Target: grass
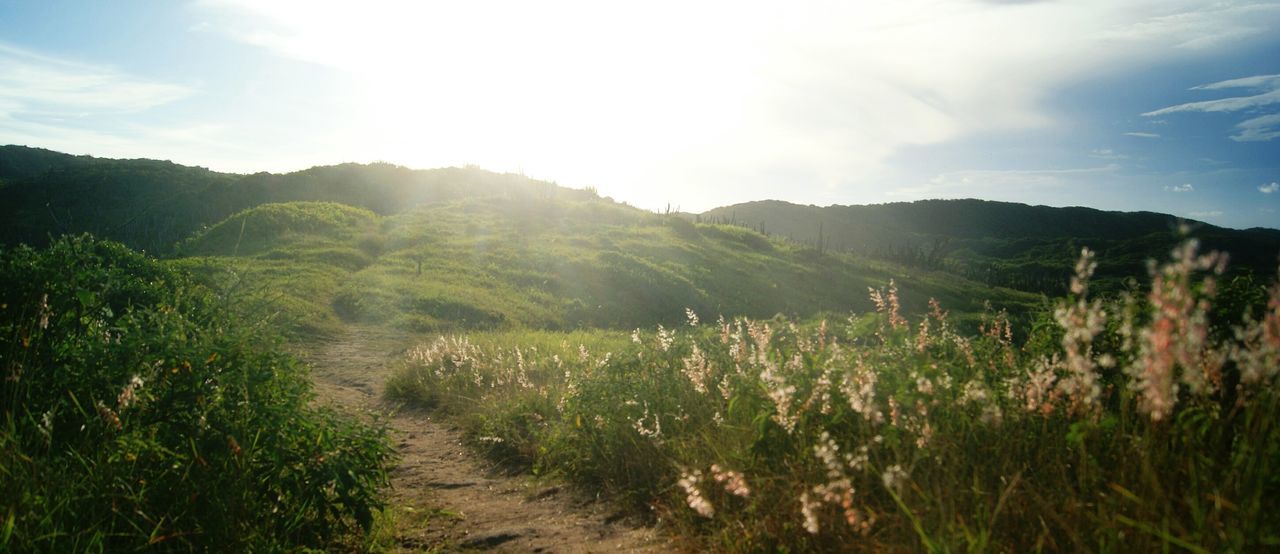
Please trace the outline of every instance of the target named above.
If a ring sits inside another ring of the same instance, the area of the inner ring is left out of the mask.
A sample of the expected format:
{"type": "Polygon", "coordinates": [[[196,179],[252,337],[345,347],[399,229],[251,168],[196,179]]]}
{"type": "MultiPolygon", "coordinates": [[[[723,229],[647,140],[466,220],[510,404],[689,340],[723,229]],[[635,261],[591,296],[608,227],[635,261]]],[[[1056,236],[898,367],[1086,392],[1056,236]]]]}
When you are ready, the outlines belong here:
{"type": "MultiPolygon", "coordinates": [[[[1041,301],[1035,295],[985,287],[944,273],[912,270],[841,254],[823,254],[796,244],[771,240],[753,231],[726,225],[694,224],[675,216],[659,216],[592,197],[497,196],[432,203],[395,216],[380,216],[359,208],[319,202],[269,204],[246,210],[182,243],[175,263],[247,306],[264,306],[280,315],[280,326],[299,336],[319,336],[336,331],[343,322],[382,325],[408,331],[621,328],[677,323],[684,306],[704,312],[770,317],[778,313],[801,317],[870,307],[863,292],[867,287],[896,277],[900,286],[920,298],[937,297],[953,305],[964,325],[974,326],[984,298],[1023,317],[1041,301]]],[[[905,309],[921,314],[928,306],[918,301],[905,309]]]]}
{"type": "Polygon", "coordinates": [[[695,321],[645,332],[513,333],[443,336],[410,352],[388,388],[388,394],[453,414],[465,422],[472,444],[500,460],[568,478],[664,520],[690,548],[736,551],[783,550],[1137,550],[1247,551],[1279,545],[1280,404],[1275,383],[1280,362],[1280,286],[1273,285],[1262,319],[1236,320],[1227,333],[1211,328],[1208,317],[1215,295],[1214,258],[1196,256],[1192,246],[1156,275],[1151,292],[1138,298],[1097,301],[1087,296],[1088,259],[1080,265],[1073,292],[1014,343],[1013,327],[1002,314],[988,312],[978,334],[961,333],[940,305],[925,317],[904,320],[893,288],[872,295],[878,310],[842,322],[771,320],[695,321]]]}

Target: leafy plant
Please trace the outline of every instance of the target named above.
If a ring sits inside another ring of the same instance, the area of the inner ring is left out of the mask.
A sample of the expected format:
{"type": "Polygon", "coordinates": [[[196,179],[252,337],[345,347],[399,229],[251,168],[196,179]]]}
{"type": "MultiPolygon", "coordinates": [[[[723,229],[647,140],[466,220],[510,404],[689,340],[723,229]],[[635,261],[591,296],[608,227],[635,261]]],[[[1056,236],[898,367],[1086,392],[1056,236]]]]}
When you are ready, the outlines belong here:
{"type": "Polygon", "coordinates": [[[271,340],[272,331],[229,314],[214,295],[177,271],[118,244],[82,237],[60,239],[43,252],[24,247],[0,252],[0,449],[0,549],[54,551],[135,548],[151,545],[201,549],[289,549],[326,546],[343,535],[372,525],[390,451],[383,430],[314,405],[305,367],[271,340]]]}

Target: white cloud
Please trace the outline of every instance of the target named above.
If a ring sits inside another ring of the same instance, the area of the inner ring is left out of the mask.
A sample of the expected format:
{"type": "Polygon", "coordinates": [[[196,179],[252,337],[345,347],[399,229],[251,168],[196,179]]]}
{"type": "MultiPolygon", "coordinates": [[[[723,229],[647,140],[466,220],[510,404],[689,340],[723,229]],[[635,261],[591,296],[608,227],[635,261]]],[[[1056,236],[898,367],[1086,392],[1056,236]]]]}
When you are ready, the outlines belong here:
{"type": "Polygon", "coordinates": [[[1280,182],[1271,182],[1271,183],[1258,186],[1257,188],[1261,193],[1266,194],[1270,194],[1275,193],[1280,190],[1280,182]]]}
{"type": "Polygon", "coordinates": [[[134,113],[178,100],[191,94],[192,90],[188,87],[131,76],[110,67],[85,64],[51,57],[0,43],[0,118],[33,117],[44,119],[80,117],[97,114],[134,113]]]}
{"type": "Polygon", "coordinates": [[[1162,136],[1156,133],[1142,132],[1125,132],[1124,135],[1129,136],[1140,138],[1159,138],[1162,136]]]}
{"type": "Polygon", "coordinates": [[[143,157],[169,159],[200,165],[241,158],[251,146],[220,138],[229,126],[224,123],[204,123],[188,118],[162,123],[145,123],[147,112],[193,96],[199,91],[189,86],[137,76],[108,65],[94,64],[51,56],[0,42],[0,144],[26,144],[72,153],[112,157],[143,157]]]}
{"type": "Polygon", "coordinates": [[[674,200],[691,209],[756,197],[762,187],[777,187],[776,176],[803,173],[810,188],[844,187],[884,170],[894,154],[909,146],[943,143],[978,134],[1070,124],[1043,106],[1045,99],[1064,85],[1092,76],[1232,47],[1280,25],[1280,5],[1205,4],[1189,0],[1042,2],[1007,5],[919,0],[888,3],[807,2],[789,5],[657,2],[623,6],[596,2],[335,3],[205,0],[198,2],[202,32],[217,32],[282,56],[339,69],[365,88],[346,102],[365,127],[348,132],[361,151],[417,167],[472,162],[497,169],[520,168],[570,184],[597,184],[607,194],[650,208],[674,200]]]}
{"type": "Polygon", "coordinates": [[[1106,148],[1108,149],[1095,149],[1090,151],[1090,157],[1108,160],[1121,160],[1130,158],[1126,155],[1117,153],[1112,149],[1106,148]]]}
{"type": "Polygon", "coordinates": [[[1196,189],[1189,183],[1183,183],[1185,184],[1170,186],[1166,185],[1163,190],[1166,192],[1181,193],[1192,192],[1196,189]]]}
{"type": "Polygon", "coordinates": [[[1214,90],[1234,88],[1256,88],[1269,90],[1280,88],[1280,75],[1258,75],[1248,77],[1226,80],[1208,84],[1192,87],[1191,90],[1214,90]]]}
{"type": "Polygon", "coordinates": [[[1266,106],[1280,102],[1280,87],[1257,95],[1193,102],[1176,105],[1144,113],[1143,116],[1154,116],[1180,112],[1198,111],[1203,112],[1230,112],[1266,106]]]}
{"type": "Polygon", "coordinates": [[[1223,211],[1219,210],[1213,210],[1209,211],[1204,211],[1190,212],[1189,215],[1196,218],[1208,219],[1221,217],[1224,213],[1223,211]]]}
{"type": "MultiPolygon", "coordinates": [[[[1147,117],[1182,112],[1235,112],[1243,110],[1251,110],[1264,109],[1280,102],[1280,75],[1257,75],[1201,85],[1191,88],[1197,90],[1249,89],[1262,92],[1251,95],[1185,103],[1159,109],[1141,114],[1147,117]]],[[[1229,137],[1238,142],[1267,141],[1280,137],[1280,114],[1267,114],[1247,119],[1235,125],[1239,132],[1229,137]]]]}
{"type": "Polygon", "coordinates": [[[1247,142],[1268,141],[1280,137],[1280,114],[1270,114],[1251,118],[1239,123],[1234,127],[1240,131],[1229,138],[1238,142],[1247,142]]]}

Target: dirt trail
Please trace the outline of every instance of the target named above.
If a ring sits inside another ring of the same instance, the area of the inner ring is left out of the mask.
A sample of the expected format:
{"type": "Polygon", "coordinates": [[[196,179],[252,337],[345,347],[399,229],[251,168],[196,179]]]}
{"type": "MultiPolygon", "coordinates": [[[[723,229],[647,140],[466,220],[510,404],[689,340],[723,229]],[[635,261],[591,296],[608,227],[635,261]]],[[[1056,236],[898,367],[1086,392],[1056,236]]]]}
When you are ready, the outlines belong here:
{"type": "Polygon", "coordinates": [[[386,414],[400,460],[391,473],[391,504],[399,507],[395,540],[403,550],[491,550],[521,552],[662,552],[674,549],[651,529],[630,526],[604,503],[590,501],[565,487],[536,483],[526,476],[509,476],[466,450],[457,429],[427,413],[409,409],[398,409],[382,399],[383,385],[388,374],[388,361],[410,344],[406,338],[389,336],[372,329],[352,328],[302,354],[313,364],[313,378],[322,400],[330,401],[349,410],[386,414]]]}

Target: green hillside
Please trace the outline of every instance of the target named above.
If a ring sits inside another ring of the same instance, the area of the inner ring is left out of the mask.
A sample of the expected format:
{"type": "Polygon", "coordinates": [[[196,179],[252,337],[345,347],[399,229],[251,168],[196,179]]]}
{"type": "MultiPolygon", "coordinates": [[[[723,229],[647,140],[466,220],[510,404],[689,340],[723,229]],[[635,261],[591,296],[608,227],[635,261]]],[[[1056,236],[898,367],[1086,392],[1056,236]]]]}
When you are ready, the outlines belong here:
{"type": "Polygon", "coordinates": [[[1280,251],[1280,231],[1273,229],[1234,230],[1151,212],[1112,212],[1080,207],[1058,208],[969,199],[965,200],[937,200],[858,206],[806,206],[777,201],[750,202],[715,209],[689,217],[697,221],[713,221],[745,226],[830,250],[844,251],[912,266],[941,269],[989,284],[1051,294],[1065,290],[1066,279],[1060,268],[1071,265],[1083,246],[1099,252],[1100,263],[1097,287],[1115,290],[1123,278],[1145,276],[1147,259],[1161,258],[1182,239],[1183,225],[1207,248],[1230,251],[1233,268],[1268,276],[1274,272],[1280,251]]]}
{"type": "MultiPolygon", "coordinates": [[[[324,333],[346,321],[390,325],[407,329],[632,327],[678,322],[686,306],[704,314],[805,317],[870,309],[866,290],[896,280],[913,312],[922,312],[929,297],[937,298],[964,320],[973,321],[987,300],[1023,319],[1040,303],[1038,295],[1064,292],[1067,271],[1084,245],[1100,252],[1099,288],[1115,290],[1124,278],[1145,274],[1146,259],[1162,257],[1180,239],[1173,216],[963,200],[820,208],[770,201],[730,206],[695,216],[662,216],[552,183],[472,168],[414,170],[385,163],[326,166],[285,174],[226,174],[154,160],[109,160],[9,145],[0,149],[0,243],[40,245],[59,235],[87,232],[167,257],[223,290],[228,301],[275,311],[287,327],[306,333],[324,333]]],[[[1209,247],[1230,250],[1234,268],[1270,275],[1280,248],[1280,230],[1235,231],[1196,223],[1194,231],[1209,247]]]]}
{"type": "Polygon", "coordinates": [[[768,239],[753,231],[726,225],[694,224],[675,216],[661,216],[588,195],[573,199],[525,193],[426,204],[402,214],[388,216],[334,203],[301,202],[263,205],[241,212],[180,244],[177,263],[252,305],[270,304],[302,332],[325,332],[345,321],[387,325],[410,330],[603,327],[626,328],[679,323],[687,307],[700,313],[768,317],[778,314],[801,316],[871,310],[867,287],[882,287],[893,278],[913,302],[904,308],[922,313],[927,299],[934,296],[959,313],[974,315],[984,310],[984,299],[1016,314],[1026,314],[1040,302],[1036,296],[982,286],[938,272],[916,271],[842,254],[821,254],[800,245],[768,239]]]}

